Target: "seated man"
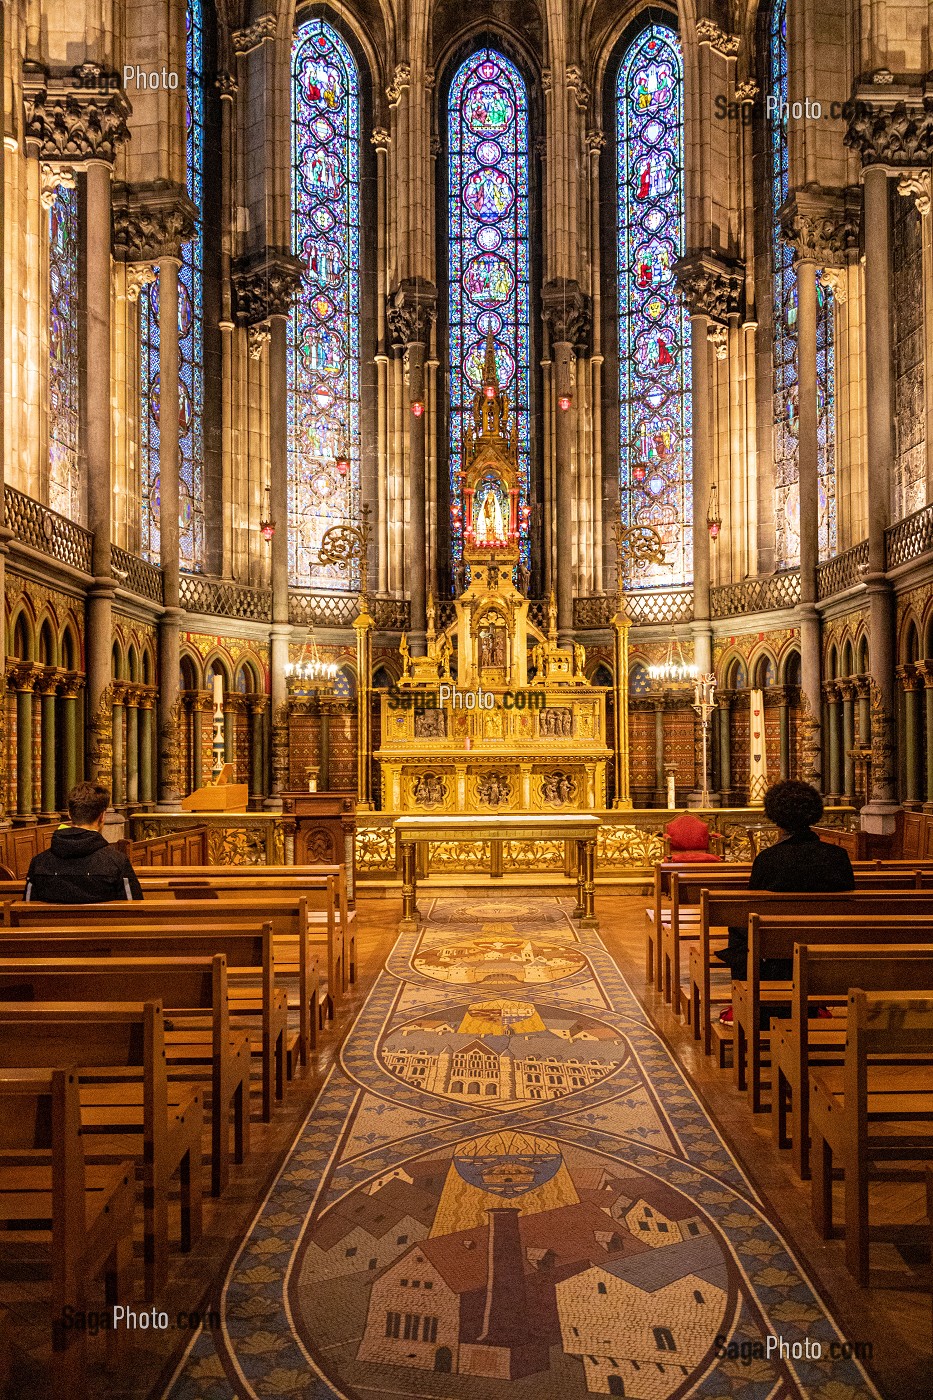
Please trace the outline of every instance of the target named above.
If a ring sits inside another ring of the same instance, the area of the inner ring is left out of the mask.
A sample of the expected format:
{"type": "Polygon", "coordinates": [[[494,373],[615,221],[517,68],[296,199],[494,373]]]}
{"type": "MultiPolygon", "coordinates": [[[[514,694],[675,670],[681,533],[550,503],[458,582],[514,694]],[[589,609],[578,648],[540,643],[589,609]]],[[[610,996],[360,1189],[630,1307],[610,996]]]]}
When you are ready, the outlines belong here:
{"type": "Polygon", "coordinates": [[[111,797],[106,788],[87,782],[77,785],[68,796],[68,807],[71,825],[62,825],[54,834],[49,848],[33,858],[28,869],[24,898],[41,902],[85,904],[143,899],[142,889],[128,857],[106,841],[102,834],[104,818],[111,797]]]}
{"type": "MultiPolygon", "coordinates": [[[[777,783],[767,791],[764,801],[765,815],[782,831],[782,839],[761,851],[754,860],[749,879],[749,889],[777,892],[810,893],[844,892],[854,889],[855,881],[849,857],[845,849],[820,840],[811,828],[823,815],[823,803],[820,794],[810,784],[789,780],[777,783]]],[[[746,928],[730,928],[728,946],[715,954],[717,959],[730,968],[735,979],[742,980],[746,975],[748,944],[746,928]]],[[[788,980],[792,975],[792,962],[782,959],[766,959],[762,967],[762,976],[767,980],[788,980]]],[[[721,1013],[721,1020],[731,1021],[731,1006],[721,1013]]]]}

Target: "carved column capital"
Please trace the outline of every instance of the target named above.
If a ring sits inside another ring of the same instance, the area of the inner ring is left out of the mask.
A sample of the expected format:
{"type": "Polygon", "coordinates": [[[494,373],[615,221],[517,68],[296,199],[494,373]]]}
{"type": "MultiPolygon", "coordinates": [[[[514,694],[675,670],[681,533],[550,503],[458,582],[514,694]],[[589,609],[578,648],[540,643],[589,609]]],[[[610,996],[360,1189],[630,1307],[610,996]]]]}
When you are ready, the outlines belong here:
{"type": "Polygon", "coordinates": [[[247,327],[247,342],[249,359],[260,360],[264,349],[271,339],[271,329],[268,322],[258,322],[247,327]]]}
{"type": "Polygon", "coordinates": [[[606,137],[603,131],[598,128],[592,128],[586,132],[585,141],[589,154],[598,156],[605,147],[607,143],[606,137]]]}
{"type": "Polygon", "coordinates": [[[271,316],[288,316],[305,269],[302,260],[285,250],[265,248],[237,260],[233,269],[233,281],[236,294],[237,318],[241,325],[250,325],[267,320],[271,316]]]}
{"type": "Polygon", "coordinates": [[[156,270],[151,263],[134,263],[125,263],[126,275],[126,297],[129,302],[133,303],[137,302],[144,287],[153,284],[156,279],[156,270]]]}
{"type": "Polygon", "coordinates": [[[275,38],[277,25],[276,16],[273,12],[261,15],[248,25],[233,31],[231,38],[234,53],[238,56],[245,56],[260,46],[268,40],[275,38]]]}
{"type": "Polygon", "coordinates": [[[63,74],[53,74],[41,65],[27,61],[23,66],[24,142],[27,151],[45,162],[81,163],[98,160],[113,164],[118,146],[130,137],[127,121],[131,108],[122,91],[110,91],[102,80],[98,88],[88,84],[88,70],[99,72],[103,80],[105,70],[92,64],[63,74]]]}
{"type": "Polygon", "coordinates": [[[717,324],[710,327],[708,331],[708,342],[712,347],[717,359],[722,360],[726,359],[728,355],[728,331],[725,326],[717,324]]]}
{"type": "Polygon", "coordinates": [[[387,299],[387,320],[393,345],[399,350],[413,344],[426,344],[430,336],[430,329],[436,315],[437,293],[434,284],[420,277],[402,279],[395,291],[387,299]]]}
{"type": "Polygon", "coordinates": [[[63,165],[54,165],[44,161],[41,166],[40,179],[40,201],[44,209],[49,210],[54,203],[59,189],[74,189],[76,185],[76,176],[72,167],[63,165]]]}
{"type": "Polygon", "coordinates": [[[724,58],[737,58],[741,41],[739,35],[723,31],[715,21],[709,18],[700,18],[696,24],[697,41],[701,45],[707,45],[724,58]]]}
{"type": "Polygon", "coordinates": [[[783,239],[795,250],[795,261],[809,260],[824,266],[842,267],[858,250],[860,199],[858,190],[851,188],[837,191],[803,188],[792,192],[779,211],[783,239]]]}
{"type": "Polygon", "coordinates": [[[391,136],[389,132],[386,128],[380,126],[373,129],[370,139],[377,152],[382,151],[387,151],[391,143],[391,136]]]}
{"type": "Polygon", "coordinates": [[[396,64],[392,80],[386,87],[386,93],[390,106],[395,106],[400,102],[402,93],[410,88],[411,80],[411,68],[408,62],[396,64]]]}
{"type": "Polygon", "coordinates": [[[554,278],[545,283],[542,289],[542,317],[548,328],[552,344],[569,343],[582,353],[586,351],[589,341],[591,318],[589,299],[583,292],[576,280],[565,278],[554,278]]]}
{"type": "Polygon", "coordinates": [[[702,315],[721,323],[725,322],[730,314],[740,313],[744,270],[738,262],[727,263],[708,250],[702,250],[680,259],[674,265],[675,280],[691,316],[702,315]]]}
{"type": "Polygon", "coordinates": [[[567,87],[574,99],[578,109],[585,110],[589,101],[590,93],[589,87],[585,82],[582,69],[577,65],[568,65],[566,69],[566,79],[567,87]]]}
{"type": "Polygon", "coordinates": [[[879,164],[894,168],[928,167],[933,159],[933,95],[887,83],[883,93],[877,90],[877,74],[874,88],[861,87],[847,107],[847,129],[844,139],[846,145],[860,154],[863,166],[879,164]]]}
{"type": "Polygon", "coordinates": [[[913,197],[916,209],[921,216],[929,215],[931,211],[931,173],[929,169],[907,172],[899,178],[897,184],[897,193],[906,197],[913,197]]]}
{"type": "Polygon", "coordinates": [[[119,184],[114,187],[112,216],[114,257],[121,261],[137,263],[154,262],[163,257],[181,258],[183,245],[195,237],[198,210],[183,187],[167,181],[157,181],[147,184],[130,185],[119,184]]]}

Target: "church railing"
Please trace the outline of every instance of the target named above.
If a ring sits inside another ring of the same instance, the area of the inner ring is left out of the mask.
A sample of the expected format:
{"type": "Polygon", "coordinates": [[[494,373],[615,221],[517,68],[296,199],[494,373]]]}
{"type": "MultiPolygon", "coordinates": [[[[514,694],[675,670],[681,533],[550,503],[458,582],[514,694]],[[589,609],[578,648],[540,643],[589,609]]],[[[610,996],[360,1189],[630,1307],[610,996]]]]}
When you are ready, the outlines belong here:
{"type": "Polygon", "coordinates": [[[799,569],[792,569],[766,576],[751,578],[715,587],[710,590],[711,606],[711,618],[716,619],[751,613],[774,611],[796,607],[800,600],[800,580],[799,569]]]}
{"type": "Polygon", "coordinates": [[[8,485],[5,489],[6,524],[20,542],[40,552],[87,574],[92,572],[92,533],[28,496],[8,485]]]}
{"type": "Polygon", "coordinates": [[[111,546],[111,569],[121,586],[139,596],[161,605],[164,600],[163,581],[162,572],[160,568],[117,546],[111,546]]]}
{"type": "Polygon", "coordinates": [[[842,553],[820,564],[817,570],[817,594],[819,599],[829,598],[861,583],[868,566],[868,541],[864,540],[842,553]]]}
{"type": "MultiPolygon", "coordinates": [[[[356,593],[340,594],[317,594],[301,590],[291,590],[289,598],[289,617],[292,624],[299,626],[350,627],[358,614],[358,601],[356,593]]],[[[376,628],[382,631],[408,631],[411,625],[410,601],[406,599],[372,598],[370,605],[376,628]]]]}
{"type": "MultiPolygon", "coordinates": [[[[691,621],[693,617],[693,592],[689,589],[633,591],[626,592],[626,612],[634,625],[672,624],[691,621]]],[[[616,611],[616,596],[612,594],[575,598],[574,603],[574,625],[581,630],[610,627],[616,611]]]]}
{"type": "Polygon", "coordinates": [[[928,552],[933,550],[933,505],[928,505],[908,516],[887,529],[885,533],[886,568],[891,569],[908,562],[928,552]]]}
{"type": "Polygon", "coordinates": [[[271,619],[271,590],[267,588],[256,588],[230,581],[193,574],[183,573],[180,579],[180,605],[184,610],[194,613],[243,620],[265,622],[271,619]]]}

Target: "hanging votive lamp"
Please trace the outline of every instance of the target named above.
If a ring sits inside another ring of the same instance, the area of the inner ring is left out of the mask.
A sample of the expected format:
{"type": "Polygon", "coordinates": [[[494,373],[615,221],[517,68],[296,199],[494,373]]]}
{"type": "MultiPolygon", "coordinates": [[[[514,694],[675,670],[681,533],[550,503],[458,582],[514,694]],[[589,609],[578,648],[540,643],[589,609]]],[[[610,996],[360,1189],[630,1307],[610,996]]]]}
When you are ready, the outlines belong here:
{"type": "Polygon", "coordinates": [[[275,530],[275,523],[271,516],[271,510],[270,487],[266,485],[264,496],[265,511],[259,525],[261,537],[267,542],[271,542],[274,536],[275,530]]]}
{"type": "Polygon", "coordinates": [[[722,522],[718,506],[718,488],[714,483],[711,490],[707,516],[707,524],[710,537],[714,541],[718,539],[721,529],[722,522]]]}
{"type": "Polygon", "coordinates": [[[487,384],[484,388],[485,396],[487,400],[494,400],[496,393],[496,387],[491,384],[487,384]]]}
{"type": "Polygon", "coordinates": [[[640,484],[646,480],[647,474],[647,464],[641,461],[636,461],[632,467],[632,480],[640,484]]]}
{"type": "Polygon", "coordinates": [[[565,412],[571,408],[572,402],[572,397],[569,395],[560,395],[557,400],[559,409],[565,412]]]}
{"type": "Polygon", "coordinates": [[[419,399],[411,401],[411,412],[417,419],[423,416],[425,410],[425,406],[423,401],[419,399]]]}
{"type": "Polygon", "coordinates": [[[337,472],[342,475],[346,475],[350,468],[350,460],[349,455],[345,447],[341,445],[338,449],[334,461],[334,465],[337,472]]]}

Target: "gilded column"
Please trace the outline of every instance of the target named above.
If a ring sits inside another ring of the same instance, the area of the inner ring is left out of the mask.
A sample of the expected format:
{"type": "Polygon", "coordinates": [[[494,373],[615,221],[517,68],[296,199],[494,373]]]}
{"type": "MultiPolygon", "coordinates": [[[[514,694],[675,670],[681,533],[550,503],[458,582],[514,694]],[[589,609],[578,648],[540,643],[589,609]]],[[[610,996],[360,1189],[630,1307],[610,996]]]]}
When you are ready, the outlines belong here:
{"type": "Polygon", "coordinates": [[[130,804],[136,804],[139,800],[139,706],[138,693],[134,689],[127,692],[126,700],[126,801],[130,804]]]}
{"type": "Polygon", "coordinates": [[[154,799],[153,766],[154,735],[153,730],[154,698],[153,694],[147,694],[140,700],[140,785],[139,798],[142,803],[151,804],[154,799]]]}
{"type": "Polygon", "coordinates": [[[112,801],[115,806],[124,804],[126,795],[125,772],[124,718],[124,686],[116,681],[112,686],[113,703],[111,711],[112,717],[112,801]]]}
{"type": "MultiPolygon", "coordinates": [[[[588,343],[590,327],[590,302],[574,279],[554,277],[542,288],[542,315],[548,331],[551,346],[554,436],[556,459],[554,513],[557,570],[555,584],[559,645],[566,647],[573,645],[573,607],[577,516],[574,480],[574,448],[577,416],[571,379],[575,357],[588,343]]],[[[549,522],[545,534],[550,537],[552,526],[549,522]]]]}
{"type": "Polygon", "coordinates": [[[288,549],[289,518],[288,499],[288,377],[287,318],[302,277],[303,263],[289,253],[266,247],[238,262],[234,271],[238,321],[247,327],[268,323],[268,394],[270,481],[271,508],[276,527],[271,546],[272,621],[270,631],[271,714],[273,754],[270,795],[265,804],[271,810],[282,810],[281,792],[288,771],[288,726],[286,674],[290,633],[288,549]]]}
{"type": "Polygon", "coordinates": [[[788,690],[783,686],[777,693],[779,709],[779,774],[782,781],[787,780],[790,776],[790,718],[788,690]]]}
{"type": "Polygon", "coordinates": [[[933,811],[933,662],[928,660],[920,663],[918,669],[922,675],[924,686],[925,761],[925,792],[924,811],[933,811]]]}
{"type": "Polygon", "coordinates": [[[79,752],[82,741],[78,701],[81,685],[80,679],[73,674],[65,677],[62,695],[62,734],[64,769],[64,806],[71,791],[78,781],[78,762],[79,752]]]}
{"type": "Polygon", "coordinates": [[[32,664],[26,663],[13,669],[12,676],[16,697],[16,741],[17,745],[16,790],[17,816],[21,819],[33,820],[33,731],[34,727],[33,692],[35,681],[32,664]]]}
{"type": "Polygon", "coordinates": [[[249,778],[251,799],[258,806],[264,796],[263,735],[263,716],[267,703],[266,696],[253,695],[249,697],[250,733],[250,767],[249,778]]]}
{"type": "Polygon", "coordinates": [[[907,665],[896,669],[903,688],[905,761],[904,766],[905,785],[904,790],[904,802],[906,807],[919,808],[922,801],[922,777],[920,769],[920,759],[922,738],[923,706],[921,699],[922,676],[915,666],[907,665]]]}
{"type": "Polygon", "coordinates": [[[828,770],[825,774],[825,785],[830,801],[837,802],[841,796],[843,787],[842,764],[842,749],[840,738],[839,692],[835,682],[827,682],[824,687],[827,709],[828,749],[828,770]]]}
{"type": "Polygon", "coordinates": [[[408,460],[408,514],[405,533],[405,555],[408,589],[411,601],[410,649],[414,655],[424,655],[426,650],[427,604],[428,589],[426,520],[427,498],[426,462],[426,419],[425,360],[436,310],[437,293],[433,284],[420,277],[402,279],[387,305],[387,322],[395,349],[407,355],[409,387],[408,460]]]}
{"type": "Polygon", "coordinates": [[[727,692],[720,692],[718,696],[718,708],[720,731],[719,753],[720,763],[719,782],[722,806],[727,806],[731,792],[732,781],[731,764],[731,713],[732,695],[727,692]]]}
{"type": "Polygon", "coordinates": [[[58,676],[54,671],[41,677],[36,685],[41,697],[41,808],[43,816],[52,817],[58,814],[56,802],[57,749],[56,722],[56,694],[58,686],[58,676]]]}
{"type": "Polygon", "coordinates": [[[191,776],[192,790],[202,787],[204,780],[202,755],[203,753],[203,713],[213,710],[211,696],[196,692],[191,698],[191,776]]]}
{"type": "Polygon", "coordinates": [[[853,804],[855,797],[855,702],[856,688],[853,680],[844,680],[840,687],[842,698],[842,740],[844,781],[843,786],[843,798],[846,803],[853,804]]]}

